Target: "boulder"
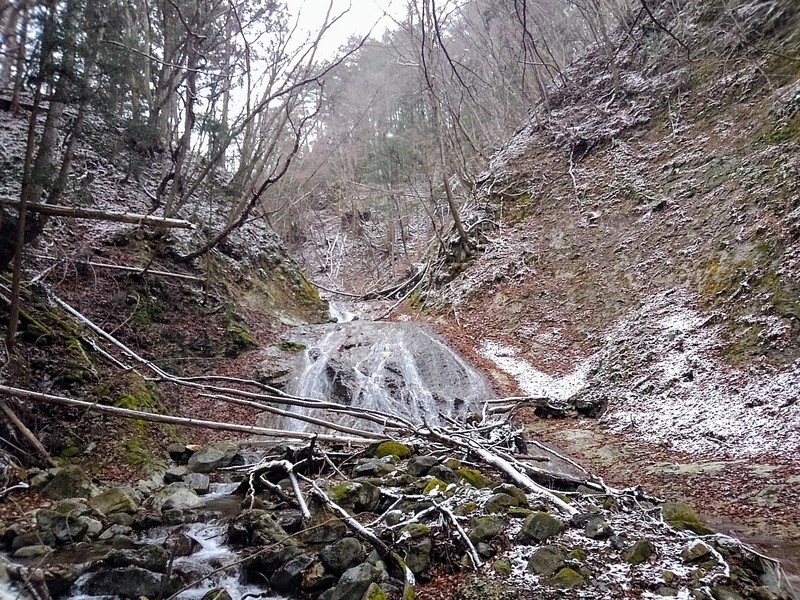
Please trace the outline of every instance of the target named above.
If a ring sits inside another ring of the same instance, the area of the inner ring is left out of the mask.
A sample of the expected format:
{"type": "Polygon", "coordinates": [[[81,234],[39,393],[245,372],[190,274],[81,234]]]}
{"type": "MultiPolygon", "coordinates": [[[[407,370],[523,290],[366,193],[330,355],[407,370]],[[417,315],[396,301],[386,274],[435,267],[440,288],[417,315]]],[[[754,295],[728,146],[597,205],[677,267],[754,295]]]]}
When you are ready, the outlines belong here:
{"type": "Polygon", "coordinates": [[[361,598],[361,600],[387,600],[387,596],[385,591],[376,583],[371,583],[361,598]]]}
{"type": "Polygon", "coordinates": [[[12,556],[13,558],[28,559],[42,557],[54,551],[52,547],[40,544],[25,546],[19,548],[13,552],[12,556]]]}
{"type": "Polygon", "coordinates": [[[167,576],[137,567],[126,567],[100,571],[91,574],[83,585],[84,593],[94,596],[109,596],[128,599],[138,599],[142,597],[155,598],[162,594],[166,596],[175,593],[182,586],[176,579],[168,579],[162,586],[162,580],[167,576]]]}
{"type": "Polygon", "coordinates": [[[339,504],[347,508],[352,508],[356,513],[365,512],[374,512],[377,508],[380,502],[381,492],[379,488],[367,482],[346,481],[335,485],[329,490],[329,494],[332,499],[339,504]]]}
{"type": "Polygon", "coordinates": [[[198,496],[190,486],[182,482],[178,482],[167,485],[157,492],[150,498],[153,508],[162,512],[169,510],[184,510],[194,508],[201,504],[200,498],[198,496]]]}
{"type": "Polygon", "coordinates": [[[337,584],[338,577],[327,571],[322,562],[315,562],[307,568],[303,575],[301,582],[301,589],[305,592],[317,592],[332,588],[337,584]]]}
{"type": "Polygon", "coordinates": [[[694,540],[681,551],[681,557],[684,562],[688,563],[700,561],[712,555],[712,550],[707,545],[700,541],[694,540]]]}
{"type": "Polygon", "coordinates": [[[564,529],[564,525],[563,521],[544,512],[535,512],[527,517],[523,523],[522,528],[517,536],[517,542],[526,545],[531,545],[540,544],[548,539],[561,533],[564,529]]]}
{"type": "Polygon", "coordinates": [[[606,520],[601,517],[596,516],[589,520],[584,527],[584,533],[588,538],[598,540],[607,539],[612,536],[614,532],[606,520]]]}
{"type": "Polygon", "coordinates": [[[293,591],[300,585],[303,574],[306,569],[311,566],[314,560],[311,556],[303,553],[293,558],[278,568],[272,575],[269,580],[271,587],[278,592],[285,593],[293,591]]]}
{"type": "Polygon", "coordinates": [[[168,484],[171,483],[183,481],[185,477],[189,474],[189,469],[185,466],[177,466],[167,469],[164,473],[164,482],[168,484]]]}
{"type": "Polygon", "coordinates": [[[623,559],[627,562],[634,565],[646,562],[655,552],[655,548],[649,540],[645,539],[640,539],[634,543],[634,545],[623,553],[623,559]]]}
{"type": "Polygon", "coordinates": [[[418,477],[427,474],[428,470],[438,463],[437,457],[429,455],[412,457],[407,463],[407,472],[414,477],[418,477]]]}
{"type": "Polygon", "coordinates": [[[170,558],[170,554],[165,548],[155,545],[146,545],[133,549],[124,549],[115,551],[108,559],[111,565],[115,567],[128,567],[133,566],[159,573],[165,573],[170,558]]]}
{"type": "Polygon", "coordinates": [[[661,507],[664,521],[670,525],[679,529],[687,529],[699,535],[712,535],[714,531],[703,525],[692,507],[683,503],[664,503],[661,507]]]}
{"type": "Polygon", "coordinates": [[[194,490],[197,494],[202,495],[208,494],[210,490],[210,480],[207,475],[200,473],[190,473],[184,478],[184,482],[194,490]]]}
{"type": "Polygon", "coordinates": [[[481,542],[485,542],[493,538],[505,528],[505,523],[502,518],[494,516],[483,516],[471,520],[471,530],[469,534],[470,540],[475,544],[481,542]]]}
{"type": "Polygon", "coordinates": [[[519,501],[515,498],[505,493],[496,493],[489,498],[485,504],[484,508],[487,513],[496,513],[503,514],[507,512],[509,508],[519,506],[519,501]]]}
{"type": "Polygon", "coordinates": [[[188,459],[187,468],[190,472],[201,473],[207,473],[217,469],[235,465],[243,464],[243,460],[236,445],[230,442],[219,442],[202,447],[197,451],[188,459]]]}
{"type": "Polygon", "coordinates": [[[336,586],[331,597],[332,600],[350,600],[361,599],[372,583],[377,583],[380,576],[380,570],[367,563],[361,563],[360,565],[351,568],[344,572],[336,586]]]}
{"type": "Polygon", "coordinates": [[[22,533],[15,536],[11,543],[11,550],[14,552],[21,548],[26,547],[40,545],[50,546],[52,547],[56,545],[56,541],[54,535],[48,530],[41,530],[22,533]]]}
{"type": "Polygon", "coordinates": [[[108,515],[114,513],[121,513],[132,514],[136,512],[138,508],[137,504],[128,492],[124,488],[116,487],[107,490],[89,499],[89,506],[103,515],[108,515]]]}
{"type": "Polygon", "coordinates": [[[346,537],[338,541],[323,548],[320,552],[319,556],[325,569],[337,575],[341,575],[347,570],[357,565],[363,560],[364,554],[364,550],[361,543],[358,539],[351,537],[346,537]]]}
{"type": "Polygon", "coordinates": [[[404,444],[393,440],[389,440],[378,444],[374,451],[374,457],[381,458],[388,456],[395,456],[401,459],[409,458],[412,454],[411,448],[404,444]]]}
{"type": "Polygon", "coordinates": [[[431,561],[430,555],[432,548],[432,541],[428,536],[422,539],[414,541],[408,545],[406,556],[406,564],[411,571],[416,575],[420,575],[426,573],[431,561]]]}
{"type": "Polygon", "coordinates": [[[381,459],[374,458],[360,461],[358,465],[353,470],[353,478],[364,477],[381,477],[390,474],[396,470],[396,466],[390,462],[387,462],[381,459]]]}
{"type": "Polygon", "coordinates": [[[59,500],[68,498],[87,497],[91,496],[93,486],[88,476],[78,467],[73,465],[69,465],[64,467],[58,468],[55,474],[48,484],[42,490],[43,495],[49,498],[59,500]]]}
{"type": "Polygon", "coordinates": [[[565,549],[559,546],[552,545],[538,548],[529,559],[527,567],[528,571],[546,577],[550,577],[564,567],[568,558],[568,555],[565,549]]]}
{"type": "Polygon", "coordinates": [[[568,567],[563,567],[548,582],[551,586],[564,589],[571,589],[580,586],[584,581],[584,577],[579,573],[568,567]]]}
{"type": "Polygon", "coordinates": [[[492,491],[495,493],[502,493],[511,496],[517,500],[517,506],[528,506],[528,501],[527,496],[524,491],[512,484],[505,483],[495,487],[492,491]]]}

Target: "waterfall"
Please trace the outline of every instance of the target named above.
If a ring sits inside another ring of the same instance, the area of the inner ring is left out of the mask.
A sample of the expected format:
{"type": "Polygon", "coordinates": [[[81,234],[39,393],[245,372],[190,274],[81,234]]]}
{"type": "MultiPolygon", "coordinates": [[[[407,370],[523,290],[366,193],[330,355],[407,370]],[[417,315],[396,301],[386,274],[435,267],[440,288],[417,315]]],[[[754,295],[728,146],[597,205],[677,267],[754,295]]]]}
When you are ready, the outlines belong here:
{"type": "MultiPolygon", "coordinates": [[[[440,414],[462,420],[468,413],[480,410],[480,402],[494,395],[482,376],[426,326],[412,323],[383,323],[357,321],[332,324],[313,329],[301,364],[290,381],[287,390],[294,395],[330,400],[351,406],[374,410],[387,415],[399,415],[413,422],[440,422],[440,414]]],[[[357,427],[379,429],[378,424],[369,424],[353,417],[328,414],[324,418],[357,427]]],[[[286,418],[281,426],[288,429],[305,431],[314,427],[296,419],[286,418]]],[[[319,410],[294,408],[294,412],[319,416],[319,410]]]]}

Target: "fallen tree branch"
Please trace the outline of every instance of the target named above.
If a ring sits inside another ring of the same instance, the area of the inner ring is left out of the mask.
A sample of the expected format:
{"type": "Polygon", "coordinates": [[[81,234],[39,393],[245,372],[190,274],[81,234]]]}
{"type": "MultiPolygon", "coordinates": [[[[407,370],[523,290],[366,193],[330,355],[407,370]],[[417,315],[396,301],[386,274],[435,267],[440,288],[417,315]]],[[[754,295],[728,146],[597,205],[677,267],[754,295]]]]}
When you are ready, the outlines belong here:
{"type": "MultiPolygon", "coordinates": [[[[194,229],[196,226],[188,221],[181,219],[176,219],[129,213],[116,213],[96,209],[76,208],[38,203],[27,203],[26,210],[44,215],[93,220],[107,221],[170,228],[194,229]]],[[[17,208],[20,206],[20,201],[0,196],[0,204],[17,208]]]]}
{"type": "Polygon", "coordinates": [[[375,440],[368,438],[347,437],[332,435],[322,435],[314,433],[286,431],[245,425],[209,421],[187,417],[178,417],[103,405],[55,395],[45,394],[8,386],[0,385],[0,392],[9,395],[22,399],[83,408],[91,412],[97,412],[125,418],[138,419],[153,422],[255,434],[271,437],[277,437],[285,439],[308,440],[315,437],[321,441],[337,443],[368,444],[375,440]]]}
{"type": "Polygon", "coordinates": [[[0,408],[9,420],[22,434],[44,459],[50,466],[54,467],[58,466],[38,439],[33,433],[19,418],[5,400],[0,400],[0,408]]]}

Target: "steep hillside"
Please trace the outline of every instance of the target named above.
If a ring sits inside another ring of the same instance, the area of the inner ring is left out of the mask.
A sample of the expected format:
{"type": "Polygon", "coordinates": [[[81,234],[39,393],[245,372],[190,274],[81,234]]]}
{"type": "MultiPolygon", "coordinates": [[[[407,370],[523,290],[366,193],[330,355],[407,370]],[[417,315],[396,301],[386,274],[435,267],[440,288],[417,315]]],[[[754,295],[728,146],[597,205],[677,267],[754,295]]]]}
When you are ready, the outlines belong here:
{"type": "Polygon", "coordinates": [[[491,221],[481,253],[446,285],[422,298],[428,307],[439,306],[440,323],[467,347],[475,346],[504,391],[551,398],[553,414],[569,413],[602,418],[598,421],[533,421],[530,428],[592,462],[612,479],[630,482],[632,476],[670,495],[688,498],[719,522],[738,522],[745,533],[777,536],[785,541],[784,557],[796,556],[800,541],[795,508],[800,498],[800,368],[800,15],[795,1],[659,2],[651,17],[643,9],[616,38],[616,74],[600,47],[563,72],[563,83],[496,157],[481,183],[478,198],[483,217],[491,221]],[[693,464],[683,470],[668,465],[693,464]]]}

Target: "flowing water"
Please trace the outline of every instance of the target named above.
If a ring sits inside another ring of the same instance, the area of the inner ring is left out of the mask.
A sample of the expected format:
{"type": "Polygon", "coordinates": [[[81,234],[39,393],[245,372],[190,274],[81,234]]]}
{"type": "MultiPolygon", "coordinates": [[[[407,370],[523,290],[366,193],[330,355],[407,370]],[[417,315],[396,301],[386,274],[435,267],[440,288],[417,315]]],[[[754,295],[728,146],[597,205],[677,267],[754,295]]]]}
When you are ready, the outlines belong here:
{"type": "MultiPolygon", "coordinates": [[[[294,340],[305,345],[305,350],[287,387],[288,392],[295,395],[333,401],[355,408],[369,409],[387,415],[398,415],[416,424],[426,422],[440,423],[444,417],[462,419],[470,412],[479,412],[482,401],[494,396],[484,377],[452,350],[427,326],[413,323],[374,322],[357,320],[302,328],[294,340]]],[[[380,425],[363,421],[354,417],[329,414],[324,417],[357,428],[379,430],[380,425]]],[[[317,426],[286,417],[280,425],[285,429],[304,431],[317,426]]],[[[318,410],[294,407],[292,412],[320,416],[318,410]]]]}

